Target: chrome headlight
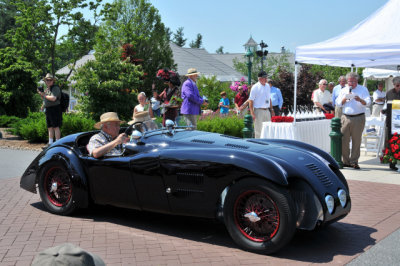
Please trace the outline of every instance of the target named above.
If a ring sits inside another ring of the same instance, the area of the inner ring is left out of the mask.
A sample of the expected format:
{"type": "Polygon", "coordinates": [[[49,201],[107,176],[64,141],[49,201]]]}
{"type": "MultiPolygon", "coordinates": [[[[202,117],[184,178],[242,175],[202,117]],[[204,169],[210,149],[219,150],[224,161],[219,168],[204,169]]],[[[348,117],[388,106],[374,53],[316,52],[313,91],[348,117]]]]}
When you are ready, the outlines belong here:
{"type": "Polygon", "coordinates": [[[328,194],[325,198],[325,200],[329,213],[332,214],[334,209],[335,203],[334,205],[334,200],[333,196],[329,195],[328,194]]]}
{"type": "Polygon", "coordinates": [[[341,189],[339,189],[338,192],[338,197],[340,201],[341,206],[344,208],[346,206],[347,200],[347,194],[345,190],[341,189]]]}

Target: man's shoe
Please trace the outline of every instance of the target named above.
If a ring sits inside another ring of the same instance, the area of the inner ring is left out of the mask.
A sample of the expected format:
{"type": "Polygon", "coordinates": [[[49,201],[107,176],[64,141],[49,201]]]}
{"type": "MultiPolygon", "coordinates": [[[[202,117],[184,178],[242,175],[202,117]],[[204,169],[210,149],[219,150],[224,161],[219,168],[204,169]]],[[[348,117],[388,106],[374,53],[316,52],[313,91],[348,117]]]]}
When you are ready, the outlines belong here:
{"type": "Polygon", "coordinates": [[[43,151],[44,150],[50,146],[52,144],[47,144],[43,146],[42,147],[43,151]]]}
{"type": "Polygon", "coordinates": [[[354,167],[350,164],[345,164],[344,162],[343,167],[354,167]]]}
{"type": "Polygon", "coordinates": [[[394,170],[398,170],[398,166],[397,168],[395,164],[390,164],[390,169],[394,170]]]}
{"type": "Polygon", "coordinates": [[[355,169],[360,169],[359,165],[358,164],[354,164],[351,166],[355,169]]]}

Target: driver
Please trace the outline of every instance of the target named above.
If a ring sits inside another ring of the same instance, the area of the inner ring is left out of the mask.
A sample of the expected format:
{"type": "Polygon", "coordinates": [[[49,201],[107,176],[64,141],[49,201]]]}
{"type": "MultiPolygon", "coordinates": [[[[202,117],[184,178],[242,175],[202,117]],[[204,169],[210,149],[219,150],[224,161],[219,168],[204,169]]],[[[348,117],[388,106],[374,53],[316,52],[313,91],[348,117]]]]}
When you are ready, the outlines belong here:
{"type": "Polygon", "coordinates": [[[99,158],[105,155],[109,156],[112,155],[118,155],[122,153],[122,143],[129,141],[125,133],[118,134],[120,130],[120,124],[124,122],[119,119],[117,113],[113,112],[108,112],[100,115],[100,122],[96,123],[94,127],[101,130],[99,133],[92,136],[87,146],[88,153],[95,158],[99,158]]]}

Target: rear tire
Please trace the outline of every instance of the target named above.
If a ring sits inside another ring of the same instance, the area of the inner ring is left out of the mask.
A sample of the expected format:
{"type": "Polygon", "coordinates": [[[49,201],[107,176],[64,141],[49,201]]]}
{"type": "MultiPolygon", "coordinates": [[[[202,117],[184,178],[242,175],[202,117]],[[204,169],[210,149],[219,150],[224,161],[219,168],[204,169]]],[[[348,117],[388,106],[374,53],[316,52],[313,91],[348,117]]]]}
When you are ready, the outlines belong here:
{"type": "Polygon", "coordinates": [[[287,190],[265,180],[254,178],[248,178],[240,181],[231,187],[226,198],[224,206],[224,219],[226,227],[232,238],[238,245],[244,249],[254,252],[266,254],[277,252],[291,240],[296,230],[295,219],[295,212],[293,200],[287,190]]]}
{"type": "Polygon", "coordinates": [[[59,162],[49,162],[44,168],[41,172],[39,179],[39,191],[41,199],[47,210],[55,214],[63,215],[67,215],[71,213],[76,209],[75,198],[75,193],[71,178],[68,172],[64,166],[59,162]]]}

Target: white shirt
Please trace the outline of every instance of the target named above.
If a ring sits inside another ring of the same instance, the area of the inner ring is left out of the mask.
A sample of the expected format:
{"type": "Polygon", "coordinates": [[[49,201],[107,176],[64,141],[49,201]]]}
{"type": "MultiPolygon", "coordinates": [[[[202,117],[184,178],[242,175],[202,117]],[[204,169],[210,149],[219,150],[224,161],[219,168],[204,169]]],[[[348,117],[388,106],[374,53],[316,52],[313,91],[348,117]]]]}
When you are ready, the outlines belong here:
{"type": "Polygon", "coordinates": [[[268,84],[263,85],[259,82],[257,82],[252,88],[250,93],[249,100],[253,100],[253,107],[256,108],[270,108],[271,95],[270,94],[270,88],[268,84]]]}
{"type": "Polygon", "coordinates": [[[382,105],[386,102],[382,101],[384,102],[376,102],[377,99],[381,98],[385,98],[386,96],[386,92],[378,90],[376,90],[373,94],[373,102],[377,104],[382,105]]]}
{"type": "Polygon", "coordinates": [[[316,106],[316,104],[314,103],[318,102],[322,105],[326,104],[330,102],[331,102],[332,96],[331,98],[331,93],[327,90],[325,89],[323,93],[321,89],[317,89],[314,93],[314,99],[313,97],[314,106],[316,106]]]}
{"type": "Polygon", "coordinates": [[[342,107],[343,114],[350,115],[356,115],[361,113],[365,113],[366,106],[370,104],[370,96],[367,88],[358,84],[355,88],[353,88],[351,93],[357,95],[363,100],[366,102],[366,105],[362,105],[361,102],[355,100],[354,98],[350,100],[347,100],[342,106],[342,101],[346,96],[346,95],[350,93],[349,91],[349,87],[348,85],[340,91],[339,95],[336,100],[336,104],[341,107],[342,107]]]}

